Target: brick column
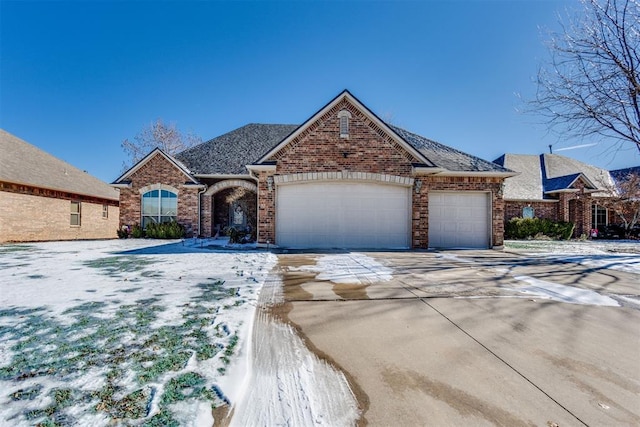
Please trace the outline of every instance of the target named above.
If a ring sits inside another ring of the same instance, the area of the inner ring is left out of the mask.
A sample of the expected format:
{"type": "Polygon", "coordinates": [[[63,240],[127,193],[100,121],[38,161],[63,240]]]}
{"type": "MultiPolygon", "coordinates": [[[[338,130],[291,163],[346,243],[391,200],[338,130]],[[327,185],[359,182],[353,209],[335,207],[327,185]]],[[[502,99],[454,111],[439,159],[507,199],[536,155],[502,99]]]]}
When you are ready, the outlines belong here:
{"type": "Polygon", "coordinates": [[[212,214],[213,212],[212,207],[213,199],[212,195],[207,195],[203,194],[201,197],[201,228],[200,232],[203,237],[212,237],[212,214]]]}
{"type": "Polygon", "coordinates": [[[261,172],[260,171],[258,185],[258,231],[257,235],[258,243],[263,244],[278,244],[275,240],[275,197],[276,189],[275,182],[272,186],[271,190],[269,190],[268,177],[273,176],[273,173],[261,172]]]}
{"type": "MultiPolygon", "coordinates": [[[[412,231],[411,235],[412,239],[412,248],[419,249],[428,249],[428,183],[422,182],[419,193],[416,193],[416,184],[411,188],[412,198],[412,231]]],[[[421,180],[418,177],[416,181],[421,180]]]]}

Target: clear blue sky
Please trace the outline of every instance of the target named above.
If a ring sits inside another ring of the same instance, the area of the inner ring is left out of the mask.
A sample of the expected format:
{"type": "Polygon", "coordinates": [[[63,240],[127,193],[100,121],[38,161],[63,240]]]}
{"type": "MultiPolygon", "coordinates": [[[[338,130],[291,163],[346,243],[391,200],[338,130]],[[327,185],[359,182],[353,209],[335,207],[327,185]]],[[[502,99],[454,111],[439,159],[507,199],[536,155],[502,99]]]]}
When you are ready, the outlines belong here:
{"type": "MultiPolygon", "coordinates": [[[[302,123],[346,87],[380,117],[398,126],[491,161],[505,152],[536,154],[548,151],[548,144],[556,144],[554,150],[591,141],[559,141],[536,122],[535,117],[516,112],[522,105],[515,93],[530,98],[535,91],[533,78],[547,53],[543,45],[544,29],[558,29],[557,14],[577,5],[577,1],[325,1],[198,2],[109,1],[0,1],[0,127],[109,183],[119,176],[126,157],[119,144],[158,118],[175,123],[183,131],[190,131],[207,140],[249,123],[302,123]]],[[[603,145],[558,152],[609,169],[640,165],[640,157],[634,147],[615,156],[603,145]]]]}

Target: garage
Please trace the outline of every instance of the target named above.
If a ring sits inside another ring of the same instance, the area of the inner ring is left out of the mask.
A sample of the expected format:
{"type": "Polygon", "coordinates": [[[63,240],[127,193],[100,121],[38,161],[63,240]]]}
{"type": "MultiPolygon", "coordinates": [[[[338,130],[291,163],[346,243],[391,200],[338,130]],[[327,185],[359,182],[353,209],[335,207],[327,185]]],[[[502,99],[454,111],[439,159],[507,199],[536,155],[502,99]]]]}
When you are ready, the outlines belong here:
{"type": "Polygon", "coordinates": [[[490,204],[490,193],[472,192],[429,192],[429,247],[434,248],[490,248],[491,227],[490,204]]]}
{"type": "Polygon", "coordinates": [[[410,222],[411,198],[410,187],[372,183],[345,182],[344,181],[281,185],[277,187],[276,198],[276,242],[279,246],[294,248],[408,248],[410,244],[410,222]]]}

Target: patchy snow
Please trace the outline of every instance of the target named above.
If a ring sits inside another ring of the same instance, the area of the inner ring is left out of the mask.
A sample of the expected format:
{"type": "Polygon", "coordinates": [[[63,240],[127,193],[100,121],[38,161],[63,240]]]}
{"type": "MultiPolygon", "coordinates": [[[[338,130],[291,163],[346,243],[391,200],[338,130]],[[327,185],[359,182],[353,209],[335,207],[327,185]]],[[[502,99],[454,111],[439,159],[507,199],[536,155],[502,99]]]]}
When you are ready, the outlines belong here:
{"type": "Polygon", "coordinates": [[[636,274],[640,274],[640,241],[636,240],[610,241],[589,240],[585,241],[541,241],[532,240],[528,241],[506,241],[504,246],[507,250],[534,257],[543,257],[553,261],[577,263],[594,269],[613,269],[636,274]]]}
{"type": "Polygon", "coordinates": [[[550,282],[538,279],[528,276],[515,276],[515,280],[526,282],[529,286],[518,287],[513,290],[529,294],[535,297],[549,299],[556,301],[573,304],[608,306],[619,306],[618,302],[612,298],[600,294],[594,291],[550,282]]]}
{"type": "MultiPolygon", "coordinates": [[[[0,413],[0,423],[17,426],[56,422],[61,425],[111,425],[117,419],[136,424],[147,421],[163,424],[176,421],[183,425],[212,425],[212,406],[225,403],[227,372],[247,345],[260,289],[276,260],[274,254],[252,251],[233,252],[208,250],[211,240],[159,241],[131,239],[104,241],[52,242],[0,246],[0,413]]],[[[238,379],[247,375],[246,369],[234,370],[238,379]]]]}
{"type": "MultiPolygon", "coordinates": [[[[248,370],[250,374],[242,385],[242,397],[235,405],[231,426],[258,426],[277,425],[300,426],[354,426],[359,417],[357,402],[344,375],[310,351],[290,325],[283,323],[269,315],[268,310],[259,310],[257,314],[248,356],[248,370]]],[[[279,292],[271,288],[281,288],[278,280],[267,280],[260,298],[261,306],[265,308],[279,300],[279,292]]]]}
{"type": "Polygon", "coordinates": [[[318,258],[316,265],[299,267],[298,270],[318,273],[316,279],[321,280],[325,280],[340,284],[370,284],[383,281],[388,281],[392,279],[392,270],[384,266],[372,258],[364,254],[358,253],[340,254],[324,255],[318,258]]]}

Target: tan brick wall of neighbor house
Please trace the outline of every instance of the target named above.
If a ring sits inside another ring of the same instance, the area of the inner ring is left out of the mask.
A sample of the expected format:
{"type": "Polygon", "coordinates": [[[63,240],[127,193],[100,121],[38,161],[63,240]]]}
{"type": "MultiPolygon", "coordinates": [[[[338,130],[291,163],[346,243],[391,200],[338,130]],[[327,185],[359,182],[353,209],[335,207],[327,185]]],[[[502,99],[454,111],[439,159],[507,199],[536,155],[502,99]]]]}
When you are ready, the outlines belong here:
{"type": "Polygon", "coordinates": [[[70,213],[71,201],[69,200],[6,192],[2,191],[0,195],[0,242],[17,241],[40,241],[90,239],[108,239],[117,237],[116,231],[118,227],[119,211],[118,206],[108,205],[108,217],[103,219],[103,204],[85,201],[81,201],[81,226],[70,226],[70,213]]]}
{"type": "Polygon", "coordinates": [[[198,223],[198,194],[201,188],[185,188],[188,177],[162,155],[157,154],[130,176],[131,188],[120,188],[120,204],[122,208],[120,212],[120,225],[127,225],[132,226],[141,222],[141,198],[140,189],[153,184],[161,184],[170,186],[178,190],[178,201],[177,222],[185,226],[187,238],[197,233],[198,223]]]}
{"type": "MultiPolygon", "coordinates": [[[[426,248],[428,245],[428,191],[478,191],[491,193],[492,227],[492,246],[497,247],[501,247],[504,243],[504,215],[505,205],[502,196],[502,185],[505,178],[493,177],[451,177],[434,175],[434,176],[419,177],[423,182],[421,190],[421,204],[420,209],[425,209],[420,212],[420,226],[425,227],[418,230],[414,229],[414,237],[418,231],[421,237],[420,245],[415,247],[426,248]],[[423,242],[426,236],[427,245],[423,242]]],[[[414,205],[414,218],[416,209],[414,205]]]]}

